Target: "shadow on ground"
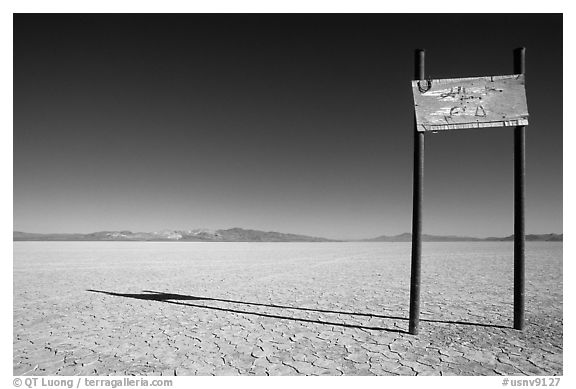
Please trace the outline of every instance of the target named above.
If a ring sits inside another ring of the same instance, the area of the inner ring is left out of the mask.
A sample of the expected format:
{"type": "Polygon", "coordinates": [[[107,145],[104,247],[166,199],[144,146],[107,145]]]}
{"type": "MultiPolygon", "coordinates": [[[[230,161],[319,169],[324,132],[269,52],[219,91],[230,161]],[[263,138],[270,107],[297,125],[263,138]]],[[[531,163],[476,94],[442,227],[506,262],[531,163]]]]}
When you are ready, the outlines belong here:
{"type": "MultiPolygon", "coordinates": [[[[376,318],[400,320],[408,321],[408,318],[396,316],[382,315],[370,313],[362,313],[330,310],[309,308],[296,307],[272,304],[267,304],[224,299],[176,294],[145,290],[139,294],[132,294],[111,292],[98,290],[88,289],[88,292],[100,293],[112,296],[137,299],[142,300],[149,300],[163,302],[176,305],[193,307],[212,310],[236,313],[279,319],[320,324],[344,327],[393,332],[400,333],[407,333],[409,332],[397,329],[341,323],[277,315],[226,308],[179,302],[173,300],[196,301],[209,301],[248,305],[282,309],[287,310],[293,310],[335,314],[376,318]]],[[[431,319],[420,319],[421,322],[425,322],[449,324],[509,329],[512,327],[499,325],[460,321],[433,320],[431,319]]]]}

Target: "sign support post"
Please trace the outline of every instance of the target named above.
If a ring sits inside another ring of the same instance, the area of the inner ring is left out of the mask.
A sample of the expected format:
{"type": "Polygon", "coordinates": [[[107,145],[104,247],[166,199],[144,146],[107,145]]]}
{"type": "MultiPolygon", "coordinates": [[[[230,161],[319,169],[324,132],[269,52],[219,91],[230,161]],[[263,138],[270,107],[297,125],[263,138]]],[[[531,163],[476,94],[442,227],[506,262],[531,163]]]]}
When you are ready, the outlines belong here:
{"type": "Polygon", "coordinates": [[[413,197],[412,240],[410,294],[409,334],[418,335],[420,307],[423,193],[424,161],[424,141],[426,132],[431,132],[498,127],[514,127],[514,329],[520,330],[524,328],[525,288],[525,127],[528,123],[528,112],[525,87],[525,47],[514,49],[513,75],[490,76],[444,79],[425,79],[425,52],[422,48],[415,51],[415,73],[412,85],[415,113],[414,136],[413,197]]]}
{"type": "MultiPolygon", "coordinates": [[[[414,155],[413,178],[413,208],[412,231],[411,275],[410,302],[409,327],[409,333],[414,335],[418,333],[420,307],[421,261],[422,210],[423,188],[424,166],[424,132],[417,131],[417,123],[415,117],[414,122],[414,155]]],[[[425,52],[422,48],[415,51],[415,80],[425,80],[425,52]]]]}
{"type": "MultiPolygon", "coordinates": [[[[515,126],[514,133],[514,328],[518,330],[522,330],[524,326],[524,300],[525,278],[525,125],[515,126]]],[[[514,74],[525,74],[525,47],[514,49],[514,74]]]]}

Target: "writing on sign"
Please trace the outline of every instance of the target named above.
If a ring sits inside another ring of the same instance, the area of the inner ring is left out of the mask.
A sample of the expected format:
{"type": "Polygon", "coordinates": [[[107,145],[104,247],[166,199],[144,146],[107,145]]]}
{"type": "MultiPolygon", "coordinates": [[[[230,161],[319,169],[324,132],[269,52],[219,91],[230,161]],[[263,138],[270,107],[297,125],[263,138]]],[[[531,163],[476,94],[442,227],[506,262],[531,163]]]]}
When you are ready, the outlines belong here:
{"type": "Polygon", "coordinates": [[[433,131],[474,128],[528,125],[528,112],[526,99],[524,74],[518,75],[496,76],[452,79],[418,80],[412,81],[412,86],[418,131],[433,131]]]}

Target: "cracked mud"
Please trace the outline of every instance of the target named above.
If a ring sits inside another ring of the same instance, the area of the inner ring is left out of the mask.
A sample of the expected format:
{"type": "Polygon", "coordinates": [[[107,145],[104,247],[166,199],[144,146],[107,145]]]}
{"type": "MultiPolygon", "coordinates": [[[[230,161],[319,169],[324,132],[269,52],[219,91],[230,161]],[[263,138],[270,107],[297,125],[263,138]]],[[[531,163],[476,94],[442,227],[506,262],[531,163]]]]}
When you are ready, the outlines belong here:
{"type": "Polygon", "coordinates": [[[526,330],[512,330],[513,299],[512,242],[425,243],[423,250],[420,335],[407,335],[410,269],[410,243],[151,243],[99,242],[18,242],[14,244],[13,373],[19,375],[562,375],[562,243],[527,242],[526,275],[526,330]]]}

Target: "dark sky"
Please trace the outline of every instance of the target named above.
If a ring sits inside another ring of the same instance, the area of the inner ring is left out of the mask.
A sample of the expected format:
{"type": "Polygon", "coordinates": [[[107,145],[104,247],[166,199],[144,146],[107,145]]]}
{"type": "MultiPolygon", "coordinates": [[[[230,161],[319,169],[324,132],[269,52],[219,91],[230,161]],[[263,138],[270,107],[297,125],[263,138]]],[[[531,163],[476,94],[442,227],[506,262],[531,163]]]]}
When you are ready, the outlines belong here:
{"type": "MultiPolygon", "coordinates": [[[[526,45],[527,94],[530,117],[526,141],[527,233],[562,232],[562,15],[439,14],[429,15],[378,14],[290,15],[21,15],[14,16],[14,229],[31,232],[86,232],[125,229],[136,231],[175,229],[243,227],[342,238],[360,238],[411,231],[413,109],[410,82],[413,76],[413,49],[426,48],[426,75],[435,78],[512,74],[512,49],[526,45]]],[[[513,234],[513,130],[507,127],[427,134],[424,197],[424,233],[484,236],[513,234]]]]}

